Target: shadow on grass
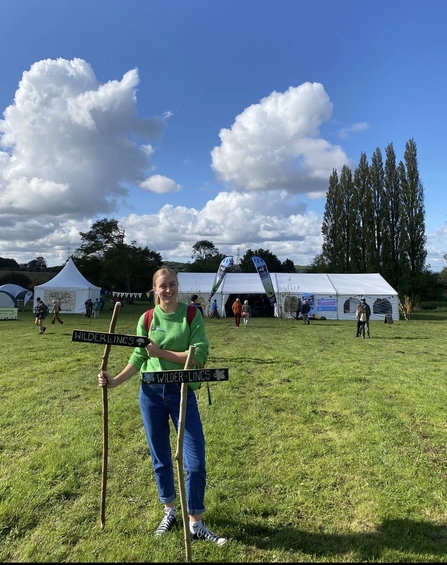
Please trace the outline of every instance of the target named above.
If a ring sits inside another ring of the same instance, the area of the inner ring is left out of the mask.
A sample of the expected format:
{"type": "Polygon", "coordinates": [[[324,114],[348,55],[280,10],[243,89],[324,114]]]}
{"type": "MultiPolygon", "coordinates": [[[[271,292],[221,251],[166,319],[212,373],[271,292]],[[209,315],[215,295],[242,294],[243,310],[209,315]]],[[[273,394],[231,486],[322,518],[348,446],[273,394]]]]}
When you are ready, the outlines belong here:
{"type": "Polygon", "coordinates": [[[414,553],[416,562],[425,556],[440,556],[444,558],[447,554],[447,526],[435,525],[425,522],[421,522],[405,519],[392,519],[383,521],[374,533],[337,534],[313,533],[307,533],[288,527],[278,529],[266,527],[246,526],[237,541],[250,545],[262,550],[272,550],[299,551],[307,555],[326,557],[341,555],[345,553],[355,553],[358,561],[365,562],[380,559],[384,551],[391,549],[403,553],[414,553]]]}
{"type": "Polygon", "coordinates": [[[382,340],[386,341],[393,340],[408,341],[415,340],[419,341],[424,340],[430,340],[431,338],[427,336],[428,337],[423,337],[419,335],[417,336],[390,336],[386,337],[382,336],[379,336],[374,339],[378,340],[382,340]]]}

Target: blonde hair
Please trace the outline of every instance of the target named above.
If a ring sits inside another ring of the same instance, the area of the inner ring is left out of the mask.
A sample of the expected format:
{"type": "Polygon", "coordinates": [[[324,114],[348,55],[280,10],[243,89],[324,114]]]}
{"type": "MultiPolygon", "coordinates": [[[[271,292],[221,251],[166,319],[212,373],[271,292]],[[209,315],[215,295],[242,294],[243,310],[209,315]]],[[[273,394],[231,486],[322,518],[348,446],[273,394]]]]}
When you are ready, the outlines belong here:
{"type": "MultiPolygon", "coordinates": [[[[169,274],[174,275],[178,284],[178,277],[176,272],[172,269],[168,267],[161,267],[154,273],[152,282],[153,286],[153,288],[155,288],[157,279],[161,276],[169,274]]],[[[156,297],[155,304],[156,305],[160,304],[160,299],[157,293],[156,297]]]]}

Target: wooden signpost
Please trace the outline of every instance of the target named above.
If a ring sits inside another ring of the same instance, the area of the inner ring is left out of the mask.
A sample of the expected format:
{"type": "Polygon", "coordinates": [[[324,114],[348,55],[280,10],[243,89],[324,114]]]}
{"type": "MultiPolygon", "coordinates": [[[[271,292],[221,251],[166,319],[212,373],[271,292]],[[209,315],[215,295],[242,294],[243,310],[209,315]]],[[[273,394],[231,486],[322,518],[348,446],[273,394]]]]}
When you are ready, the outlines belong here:
{"type": "Polygon", "coordinates": [[[131,335],[111,333],[112,332],[100,332],[84,330],[79,330],[75,329],[72,333],[72,342],[91,343],[101,345],[116,345],[132,347],[146,347],[150,342],[147,337],[131,335]]]}
{"type": "MultiPolygon", "coordinates": [[[[103,447],[102,470],[101,496],[100,521],[101,529],[104,529],[105,525],[106,492],[107,484],[108,449],[108,407],[107,386],[102,387],[103,411],[103,447]]],[[[121,305],[118,301],[115,305],[109,327],[109,332],[111,335],[114,331],[121,305]]],[[[100,367],[100,371],[106,371],[111,345],[106,343],[100,367]]]]}

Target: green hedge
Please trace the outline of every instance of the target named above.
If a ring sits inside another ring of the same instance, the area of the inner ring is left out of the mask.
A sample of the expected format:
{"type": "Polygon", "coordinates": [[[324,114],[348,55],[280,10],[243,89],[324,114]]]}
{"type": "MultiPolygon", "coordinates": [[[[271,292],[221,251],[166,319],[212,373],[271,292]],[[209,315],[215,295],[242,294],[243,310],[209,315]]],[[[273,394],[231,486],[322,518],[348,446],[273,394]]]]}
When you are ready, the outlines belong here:
{"type": "Polygon", "coordinates": [[[426,301],[418,303],[418,307],[422,310],[434,310],[447,309],[447,301],[426,301]]]}

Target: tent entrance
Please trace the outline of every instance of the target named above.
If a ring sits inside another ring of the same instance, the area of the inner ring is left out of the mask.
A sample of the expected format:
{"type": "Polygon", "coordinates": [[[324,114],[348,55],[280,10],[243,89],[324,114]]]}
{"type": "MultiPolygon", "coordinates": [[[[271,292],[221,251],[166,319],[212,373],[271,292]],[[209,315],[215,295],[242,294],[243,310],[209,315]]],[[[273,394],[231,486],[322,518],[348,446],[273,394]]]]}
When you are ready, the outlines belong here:
{"type": "Polygon", "coordinates": [[[226,317],[234,317],[232,310],[232,305],[237,298],[240,298],[242,303],[247,299],[252,311],[252,317],[274,317],[274,308],[270,304],[269,300],[266,294],[251,294],[239,293],[237,294],[230,294],[225,304],[226,317]]]}

